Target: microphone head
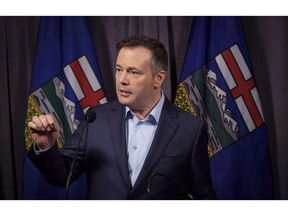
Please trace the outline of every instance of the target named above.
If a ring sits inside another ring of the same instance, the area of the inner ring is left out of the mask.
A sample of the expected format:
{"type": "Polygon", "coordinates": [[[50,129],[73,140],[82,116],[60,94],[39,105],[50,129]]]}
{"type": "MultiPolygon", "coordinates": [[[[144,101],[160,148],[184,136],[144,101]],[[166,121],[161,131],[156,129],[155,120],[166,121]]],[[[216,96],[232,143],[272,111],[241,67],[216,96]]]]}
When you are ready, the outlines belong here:
{"type": "Polygon", "coordinates": [[[96,113],[91,109],[93,108],[89,108],[85,114],[85,121],[89,123],[92,123],[96,118],[96,113]]]}

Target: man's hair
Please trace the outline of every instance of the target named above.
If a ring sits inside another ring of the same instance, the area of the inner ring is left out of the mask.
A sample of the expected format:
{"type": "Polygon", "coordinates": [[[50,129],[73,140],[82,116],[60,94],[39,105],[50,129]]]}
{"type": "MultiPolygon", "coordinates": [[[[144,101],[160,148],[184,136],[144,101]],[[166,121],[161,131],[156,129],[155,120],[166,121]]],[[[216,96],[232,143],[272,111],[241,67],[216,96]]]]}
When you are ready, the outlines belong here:
{"type": "Polygon", "coordinates": [[[116,48],[119,50],[125,47],[135,47],[140,46],[144,47],[148,49],[152,52],[152,62],[151,60],[152,65],[152,69],[153,73],[157,73],[159,71],[163,70],[167,72],[168,66],[168,55],[166,50],[163,44],[159,41],[153,38],[146,36],[139,35],[135,35],[127,38],[121,41],[116,44],[116,48]]]}

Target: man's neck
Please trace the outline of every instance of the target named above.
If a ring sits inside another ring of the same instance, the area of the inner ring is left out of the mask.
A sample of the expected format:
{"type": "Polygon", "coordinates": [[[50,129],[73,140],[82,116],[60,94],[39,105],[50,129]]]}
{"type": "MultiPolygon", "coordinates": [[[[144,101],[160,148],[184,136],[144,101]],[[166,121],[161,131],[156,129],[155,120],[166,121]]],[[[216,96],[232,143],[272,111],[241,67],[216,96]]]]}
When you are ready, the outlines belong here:
{"type": "Polygon", "coordinates": [[[132,109],[131,107],[131,109],[135,115],[136,115],[138,119],[142,120],[146,118],[148,115],[158,103],[162,95],[162,90],[156,98],[155,96],[155,100],[152,104],[151,102],[151,106],[147,107],[143,107],[143,109],[132,109]]]}

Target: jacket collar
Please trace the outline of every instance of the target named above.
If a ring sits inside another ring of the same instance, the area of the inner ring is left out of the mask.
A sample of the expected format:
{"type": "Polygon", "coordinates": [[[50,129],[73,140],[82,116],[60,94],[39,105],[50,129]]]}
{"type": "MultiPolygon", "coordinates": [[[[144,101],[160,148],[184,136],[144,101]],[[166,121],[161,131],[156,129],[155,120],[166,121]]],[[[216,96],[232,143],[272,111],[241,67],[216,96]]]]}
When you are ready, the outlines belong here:
{"type": "Polygon", "coordinates": [[[153,169],[157,163],[173,136],[177,130],[178,124],[174,119],[178,117],[178,113],[174,105],[165,97],[164,105],[163,106],[158,125],[153,141],[141,171],[137,179],[133,188],[132,187],[129,175],[128,165],[127,146],[126,142],[125,119],[125,107],[118,102],[113,104],[111,114],[109,120],[111,137],[112,137],[114,149],[120,171],[128,191],[132,191],[130,194],[143,184],[143,180],[151,175],[153,169]],[[118,140],[119,136],[121,138],[118,140]]]}

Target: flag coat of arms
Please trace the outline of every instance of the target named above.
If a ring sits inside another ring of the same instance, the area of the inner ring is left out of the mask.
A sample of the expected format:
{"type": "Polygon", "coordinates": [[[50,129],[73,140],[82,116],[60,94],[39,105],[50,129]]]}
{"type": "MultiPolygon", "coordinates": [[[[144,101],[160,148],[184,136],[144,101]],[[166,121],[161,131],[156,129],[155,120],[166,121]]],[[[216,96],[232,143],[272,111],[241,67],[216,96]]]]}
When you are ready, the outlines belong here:
{"type": "MultiPolygon", "coordinates": [[[[41,17],[32,75],[26,120],[26,125],[31,120],[34,115],[51,114],[61,128],[60,137],[57,142],[60,148],[76,129],[83,117],[86,111],[90,108],[107,102],[104,91],[101,74],[99,69],[92,39],[86,17],[41,17]]],[[[47,184],[38,171],[25,155],[24,162],[23,199],[63,199],[64,195],[64,189],[47,184]]],[[[85,199],[86,193],[86,179],[84,175],[71,185],[69,194],[71,199],[85,199]]],[[[26,129],[25,134],[26,149],[29,149],[32,143],[30,133],[26,129]]]]}
{"type": "Polygon", "coordinates": [[[206,122],[208,135],[208,151],[210,159],[212,182],[218,199],[272,199],[272,176],[268,142],[268,135],[264,117],[255,81],[243,31],[240,17],[194,17],[183,67],[174,103],[186,111],[198,116],[206,122]]]}

